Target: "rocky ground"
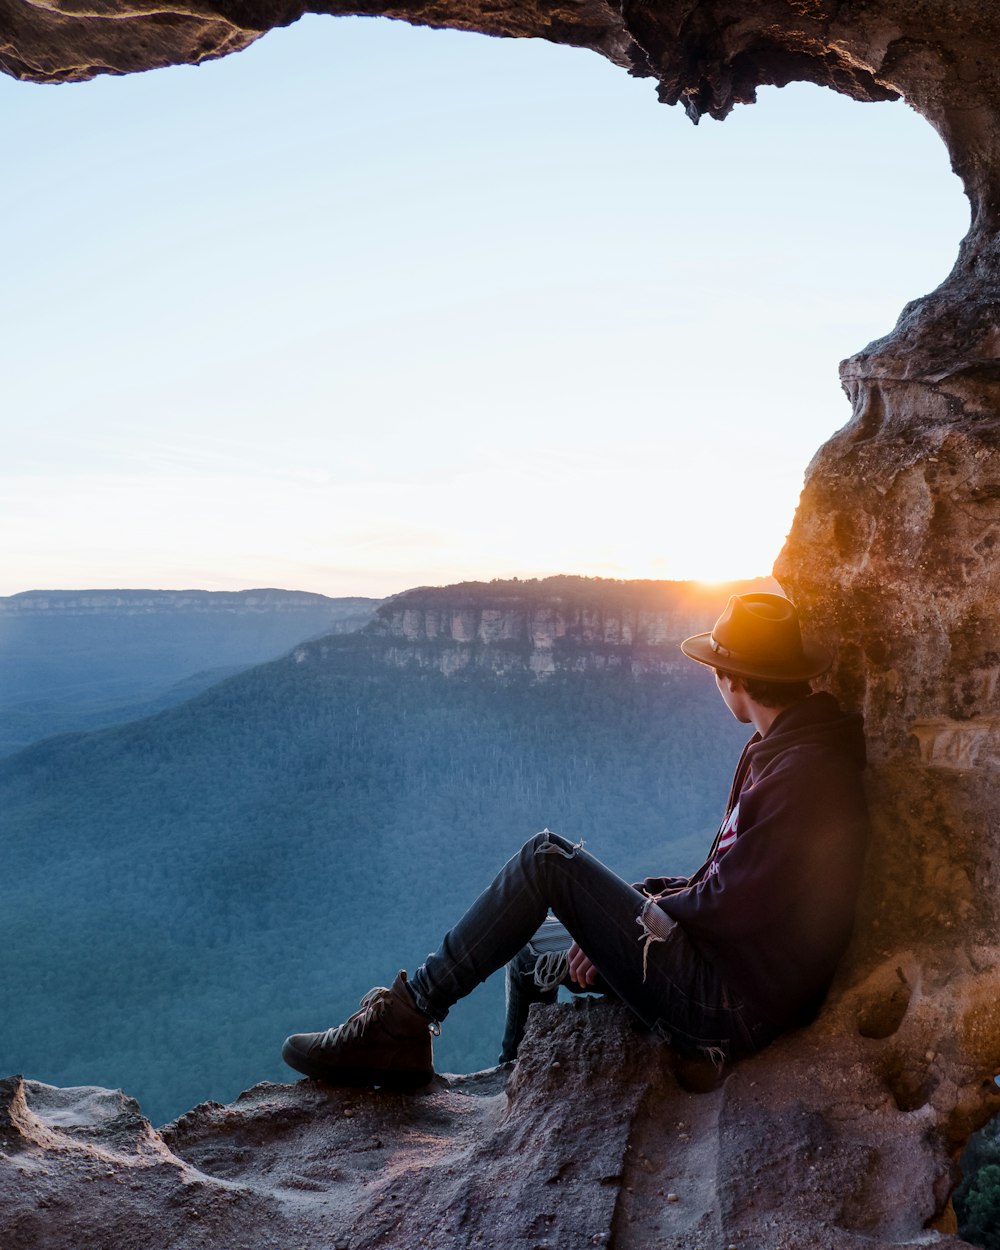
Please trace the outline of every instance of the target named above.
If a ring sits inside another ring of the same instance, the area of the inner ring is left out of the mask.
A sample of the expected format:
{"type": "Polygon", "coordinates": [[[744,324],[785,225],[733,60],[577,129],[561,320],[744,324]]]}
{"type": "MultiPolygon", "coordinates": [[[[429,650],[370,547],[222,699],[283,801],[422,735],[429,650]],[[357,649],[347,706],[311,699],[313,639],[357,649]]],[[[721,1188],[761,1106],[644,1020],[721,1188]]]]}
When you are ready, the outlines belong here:
{"type": "Polygon", "coordinates": [[[0,1244],[7,1250],[170,1250],[457,1249],[580,1250],[584,1247],[771,1250],[821,1250],[963,1244],[924,1225],[941,1217],[952,1179],[932,1141],[938,1086],[926,1078],[919,1091],[895,1082],[894,1036],[905,1031],[913,994],[895,1001],[875,982],[811,1029],[788,1037],[716,1080],[710,1068],[675,1067],[670,1052],[635,1026],[623,1008],[591,1000],[535,1010],[523,1056],[515,1066],[466,1076],[440,1076],[417,1094],[325,1087],[315,1082],[257,1086],[228,1106],[206,1103],[156,1131],[141,1115],[136,1101],[121,1093],[89,1088],[61,1090],[12,1076],[0,1084],[0,1244]],[[849,1018],[883,1037],[865,1037],[857,1028],[831,1065],[830,1037],[849,1018]]]}

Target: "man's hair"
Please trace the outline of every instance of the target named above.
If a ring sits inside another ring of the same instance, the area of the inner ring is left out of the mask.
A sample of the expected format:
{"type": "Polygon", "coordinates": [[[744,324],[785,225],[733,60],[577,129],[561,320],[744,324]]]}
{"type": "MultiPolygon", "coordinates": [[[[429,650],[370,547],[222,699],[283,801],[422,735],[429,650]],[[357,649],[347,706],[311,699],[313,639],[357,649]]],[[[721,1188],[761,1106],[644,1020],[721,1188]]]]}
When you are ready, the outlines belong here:
{"type": "Polygon", "coordinates": [[[733,673],[717,667],[716,672],[720,677],[735,678],[739,681],[751,699],[765,707],[772,708],[784,708],[809,696],[812,692],[810,681],[783,682],[749,677],[733,673]]]}

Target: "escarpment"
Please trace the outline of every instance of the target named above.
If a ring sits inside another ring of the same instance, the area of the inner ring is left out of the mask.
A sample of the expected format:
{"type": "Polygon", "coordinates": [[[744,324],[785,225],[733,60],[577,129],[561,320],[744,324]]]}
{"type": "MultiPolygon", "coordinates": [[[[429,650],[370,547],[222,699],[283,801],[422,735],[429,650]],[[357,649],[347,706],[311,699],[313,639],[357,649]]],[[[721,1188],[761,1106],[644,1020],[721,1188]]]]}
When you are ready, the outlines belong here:
{"type": "MultiPolygon", "coordinates": [[[[841,365],[853,417],[815,457],[778,573],[817,637],[838,652],[830,685],[866,713],[872,756],[871,789],[875,838],[855,943],[820,1022],[740,1066],[717,1091],[696,1095],[677,1087],[648,1042],[594,1028],[592,1015],[561,1008],[538,1015],[551,1032],[534,1038],[507,1098],[490,1084],[445,1085],[409,1102],[374,1094],[325,1094],[313,1087],[259,1090],[230,1109],[204,1108],[151,1144],[102,1144],[102,1128],[41,1089],[11,1085],[2,1143],[5,1246],[134,1246],[140,1218],[163,1232],[164,1245],[274,1244],[291,1231],[349,1245],[613,1245],[906,1246],[949,1226],[948,1199],[962,1142],[998,1106],[994,1076],[1000,1069],[1000,821],[1000,722],[995,705],[1000,673],[1000,193],[1000,9],[990,0],[762,0],[627,0],[620,6],[540,0],[415,0],[397,5],[311,5],[308,11],[375,14],[501,35],[540,37],[598,51],[634,74],[657,78],[662,100],[720,119],[762,85],[809,80],[866,102],[902,96],[941,133],[972,203],[972,222],[953,271],[938,289],[906,306],[894,331],[841,365]],[[348,1231],[337,1198],[351,1176],[365,1199],[348,1231]],[[266,1193],[247,1174],[264,1142],[271,1171],[266,1193]]],[[[123,0],[93,8],[4,0],[0,66],[18,78],[61,82],[225,55],[307,11],[299,2],[150,7],[123,0]]]]}
{"type": "MultiPolygon", "coordinates": [[[[776,589],[771,578],[710,587],[692,583],[661,581],[625,581],[559,575],[543,579],[464,583],[454,586],[417,588],[395,596],[380,607],[362,633],[369,652],[388,665],[438,670],[446,675],[476,671],[505,675],[523,674],[545,678],[559,673],[615,671],[636,675],[691,672],[678,647],[681,639],[702,629],[728,593],[776,589]]],[[[330,641],[319,640],[296,649],[295,658],[301,664],[323,658],[330,650],[330,641]]]]}

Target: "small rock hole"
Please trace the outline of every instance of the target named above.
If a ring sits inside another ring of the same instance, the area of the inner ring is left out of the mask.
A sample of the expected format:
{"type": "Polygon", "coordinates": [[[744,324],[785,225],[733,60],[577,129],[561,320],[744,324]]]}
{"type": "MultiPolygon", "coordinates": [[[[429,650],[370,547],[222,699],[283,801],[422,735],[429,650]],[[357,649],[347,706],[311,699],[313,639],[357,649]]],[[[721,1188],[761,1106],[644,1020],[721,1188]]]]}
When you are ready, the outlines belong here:
{"type": "Polygon", "coordinates": [[[883,1039],[893,1035],[899,1029],[906,1014],[912,993],[911,987],[900,974],[900,982],[889,992],[874,996],[860,1007],[858,1013],[858,1029],[861,1036],[874,1039],[883,1039]]]}
{"type": "Polygon", "coordinates": [[[938,1077],[930,1071],[925,1063],[917,1061],[911,1056],[893,1056],[884,1072],[884,1079],[900,1112],[910,1112],[918,1110],[930,1100],[939,1083],[938,1077]]]}

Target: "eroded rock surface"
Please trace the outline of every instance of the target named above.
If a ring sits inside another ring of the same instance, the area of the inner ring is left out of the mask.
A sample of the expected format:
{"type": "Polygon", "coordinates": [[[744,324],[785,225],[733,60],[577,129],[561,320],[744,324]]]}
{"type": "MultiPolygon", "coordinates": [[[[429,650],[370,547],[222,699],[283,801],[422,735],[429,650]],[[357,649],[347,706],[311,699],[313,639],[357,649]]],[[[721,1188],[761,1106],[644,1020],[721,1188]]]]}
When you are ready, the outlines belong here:
{"type": "MultiPolygon", "coordinates": [[[[952,1181],[935,1138],[940,1109],[962,1098],[974,1071],[946,1047],[912,1064],[911,1021],[926,1008],[926,988],[889,969],[849,994],[813,1029],[787,1037],[703,1093],[707,1070],[673,1072],[670,1053],[613,1004],[582,1001],[534,1011],[522,1058],[512,1070],[438,1079],[418,1094],[329,1089],[315,1082],[257,1086],[228,1107],[206,1103],[157,1132],[141,1117],[137,1104],[121,1093],[92,1089],[59,1090],[15,1077],[0,1083],[0,1240],[6,1250],[123,1250],[154,1244],[182,1249],[320,1246],[375,1250],[482,1246],[508,1250],[572,1250],[609,1244],[621,1250],[714,1250],[719,1246],[820,1250],[927,1245],[925,1223],[941,1216],[952,1181]],[[898,1201],[902,1192],[920,1195],[917,1203],[898,1201]]],[[[940,1237],[934,1244],[960,1246],[954,1238],[940,1237]]]]}

